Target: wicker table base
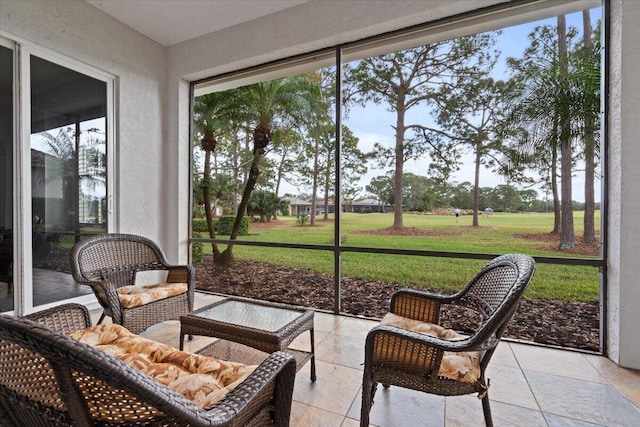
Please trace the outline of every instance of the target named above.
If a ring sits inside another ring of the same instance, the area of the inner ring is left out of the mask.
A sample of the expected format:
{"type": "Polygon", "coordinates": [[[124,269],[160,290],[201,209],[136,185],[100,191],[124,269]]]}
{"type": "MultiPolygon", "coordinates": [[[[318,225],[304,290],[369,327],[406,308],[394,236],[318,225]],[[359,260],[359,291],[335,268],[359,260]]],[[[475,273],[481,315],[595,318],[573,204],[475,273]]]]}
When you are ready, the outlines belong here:
{"type": "Polygon", "coordinates": [[[289,305],[234,298],[228,298],[181,316],[180,349],[183,349],[185,335],[196,335],[214,337],[221,339],[202,349],[198,353],[249,364],[258,364],[270,353],[277,351],[286,351],[296,358],[298,369],[310,360],[311,364],[311,381],[316,381],[315,360],[313,311],[289,305]],[[310,351],[301,351],[288,348],[289,344],[298,336],[306,331],[310,331],[310,351]],[[251,351],[244,346],[260,351],[251,351]]]}

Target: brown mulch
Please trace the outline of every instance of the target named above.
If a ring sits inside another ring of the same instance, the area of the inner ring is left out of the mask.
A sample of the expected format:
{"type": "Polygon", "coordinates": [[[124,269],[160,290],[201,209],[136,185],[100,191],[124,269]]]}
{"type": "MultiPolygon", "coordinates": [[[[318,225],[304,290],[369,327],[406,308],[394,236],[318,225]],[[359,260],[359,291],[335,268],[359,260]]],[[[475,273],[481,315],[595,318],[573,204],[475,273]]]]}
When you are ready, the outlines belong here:
{"type": "MultiPolygon", "coordinates": [[[[220,293],[294,304],[324,310],[333,311],[333,277],[310,270],[251,261],[242,261],[238,268],[226,270],[214,268],[211,256],[205,256],[202,262],[196,265],[199,289],[220,293]]],[[[557,346],[597,351],[599,344],[599,311],[597,302],[568,302],[524,299],[504,335],[511,338],[557,346]]],[[[341,283],[342,311],[349,314],[377,318],[383,317],[389,306],[391,294],[401,287],[388,283],[343,277],[341,283]]],[[[442,317],[442,325],[461,331],[473,331],[477,321],[462,310],[444,310],[442,317]]]]}
{"type": "MultiPolygon", "coordinates": [[[[599,231],[596,231],[596,242],[593,244],[586,244],[582,242],[582,236],[576,236],[574,242],[574,248],[571,250],[563,251],[562,255],[581,255],[596,256],[600,255],[600,235],[599,231]]],[[[534,234],[514,234],[514,237],[529,240],[533,240],[541,242],[540,250],[557,251],[559,243],[559,235],[551,233],[536,233],[534,234]]]]}

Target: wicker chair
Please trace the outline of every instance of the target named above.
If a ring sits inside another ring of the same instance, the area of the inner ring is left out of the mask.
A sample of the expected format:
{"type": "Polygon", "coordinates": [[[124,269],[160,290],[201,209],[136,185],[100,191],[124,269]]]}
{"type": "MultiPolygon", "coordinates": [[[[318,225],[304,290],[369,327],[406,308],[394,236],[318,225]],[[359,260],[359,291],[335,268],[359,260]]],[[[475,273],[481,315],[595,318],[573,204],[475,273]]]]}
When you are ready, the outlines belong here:
{"type": "Polygon", "coordinates": [[[453,295],[441,295],[415,290],[401,290],[392,295],[390,312],[403,317],[433,324],[439,324],[441,309],[447,305],[458,305],[478,313],[481,321],[476,331],[464,340],[450,341],[388,325],[378,325],[369,332],[366,339],[362,395],[361,426],[369,426],[369,416],[378,382],[386,387],[392,385],[444,396],[453,396],[477,393],[482,402],[486,426],[493,426],[488,395],[489,380],[485,378],[485,370],[508,323],[516,310],[522,296],[534,273],[535,263],[531,257],[518,254],[498,256],[481,269],[462,290],[453,295]],[[444,351],[451,352],[479,351],[480,377],[475,383],[462,382],[439,375],[444,351]]]}
{"type": "Polygon", "coordinates": [[[92,237],[77,243],[70,252],[71,271],[74,279],[78,282],[90,285],[104,311],[97,324],[102,322],[105,316],[111,316],[113,323],[122,325],[134,333],[139,333],[154,324],[169,320],[178,320],[180,316],[192,311],[195,288],[195,269],[190,265],[170,265],[161,249],[151,240],[137,235],[112,233],[92,237]],[[144,271],[168,271],[166,283],[187,283],[188,289],[186,293],[166,298],[135,307],[126,308],[122,305],[117,291],[119,287],[134,285],[137,273],[144,271]]]}
{"type": "Polygon", "coordinates": [[[70,338],[63,333],[91,326],[86,307],[76,304],[67,304],[21,318],[0,315],[0,424],[4,426],[128,426],[132,425],[175,426],[247,426],[266,425],[287,426],[289,421],[296,366],[293,357],[281,352],[273,353],[252,373],[219,402],[204,409],[131,366],[95,348],[70,338]]]}

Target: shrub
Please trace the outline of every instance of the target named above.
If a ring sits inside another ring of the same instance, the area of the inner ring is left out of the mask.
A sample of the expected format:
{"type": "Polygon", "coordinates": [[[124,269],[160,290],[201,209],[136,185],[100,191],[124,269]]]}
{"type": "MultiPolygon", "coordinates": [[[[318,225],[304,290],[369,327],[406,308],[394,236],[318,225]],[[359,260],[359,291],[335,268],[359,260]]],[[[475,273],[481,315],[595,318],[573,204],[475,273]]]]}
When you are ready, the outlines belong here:
{"type": "Polygon", "coordinates": [[[200,242],[194,242],[192,245],[192,259],[191,261],[193,264],[198,263],[203,260],[204,252],[204,244],[200,242]]]}
{"type": "Polygon", "coordinates": [[[192,223],[192,231],[195,232],[208,232],[208,230],[206,218],[193,218],[192,223]]]}
{"type": "MultiPolygon", "coordinates": [[[[223,235],[230,235],[235,221],[235,216],[223,216],[218,219],[216,227],[216,233],[223,235]]],[[[248,234],[249,228],[249,217],[243,216],[239,232],[239,235],[244,235],[248,234]]]]}
{"type": "Polygon", "coordinates": [[[296,218],[297,223],[301,226],[305,225],[309,220],[310,218],[309,214],[305,213],[301,213],[296,216],[297,220],[296,218]]]}

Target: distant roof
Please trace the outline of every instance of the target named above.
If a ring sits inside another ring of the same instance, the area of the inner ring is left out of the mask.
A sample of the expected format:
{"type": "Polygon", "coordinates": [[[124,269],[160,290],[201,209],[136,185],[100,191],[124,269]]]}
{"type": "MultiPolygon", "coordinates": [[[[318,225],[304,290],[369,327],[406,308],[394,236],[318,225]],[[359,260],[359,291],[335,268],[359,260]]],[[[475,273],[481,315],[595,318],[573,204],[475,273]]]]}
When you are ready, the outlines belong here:
{"type": "Polygon", "coordinates": [[[365,205],[369,206],[374,205],[380,205],[382,204],[378,201],[373,199],[362,199],[364,200],[355,201],[351,204],[354,205],[365,205]]]}
{"type": "Polygon", "coordinates": [[[286,201],[291,205],[311,205],[311,203],[305,200],[295,197],[282,197],[282,199],[286,201]]]}
{"type": "Polygon", "coordinates": [[[50,162],[55,161],[61,161],[61,159],[55,156],[39,150],[31,148],[31,160],[33,167],[45,167],[45,160],[50,162]]]}

